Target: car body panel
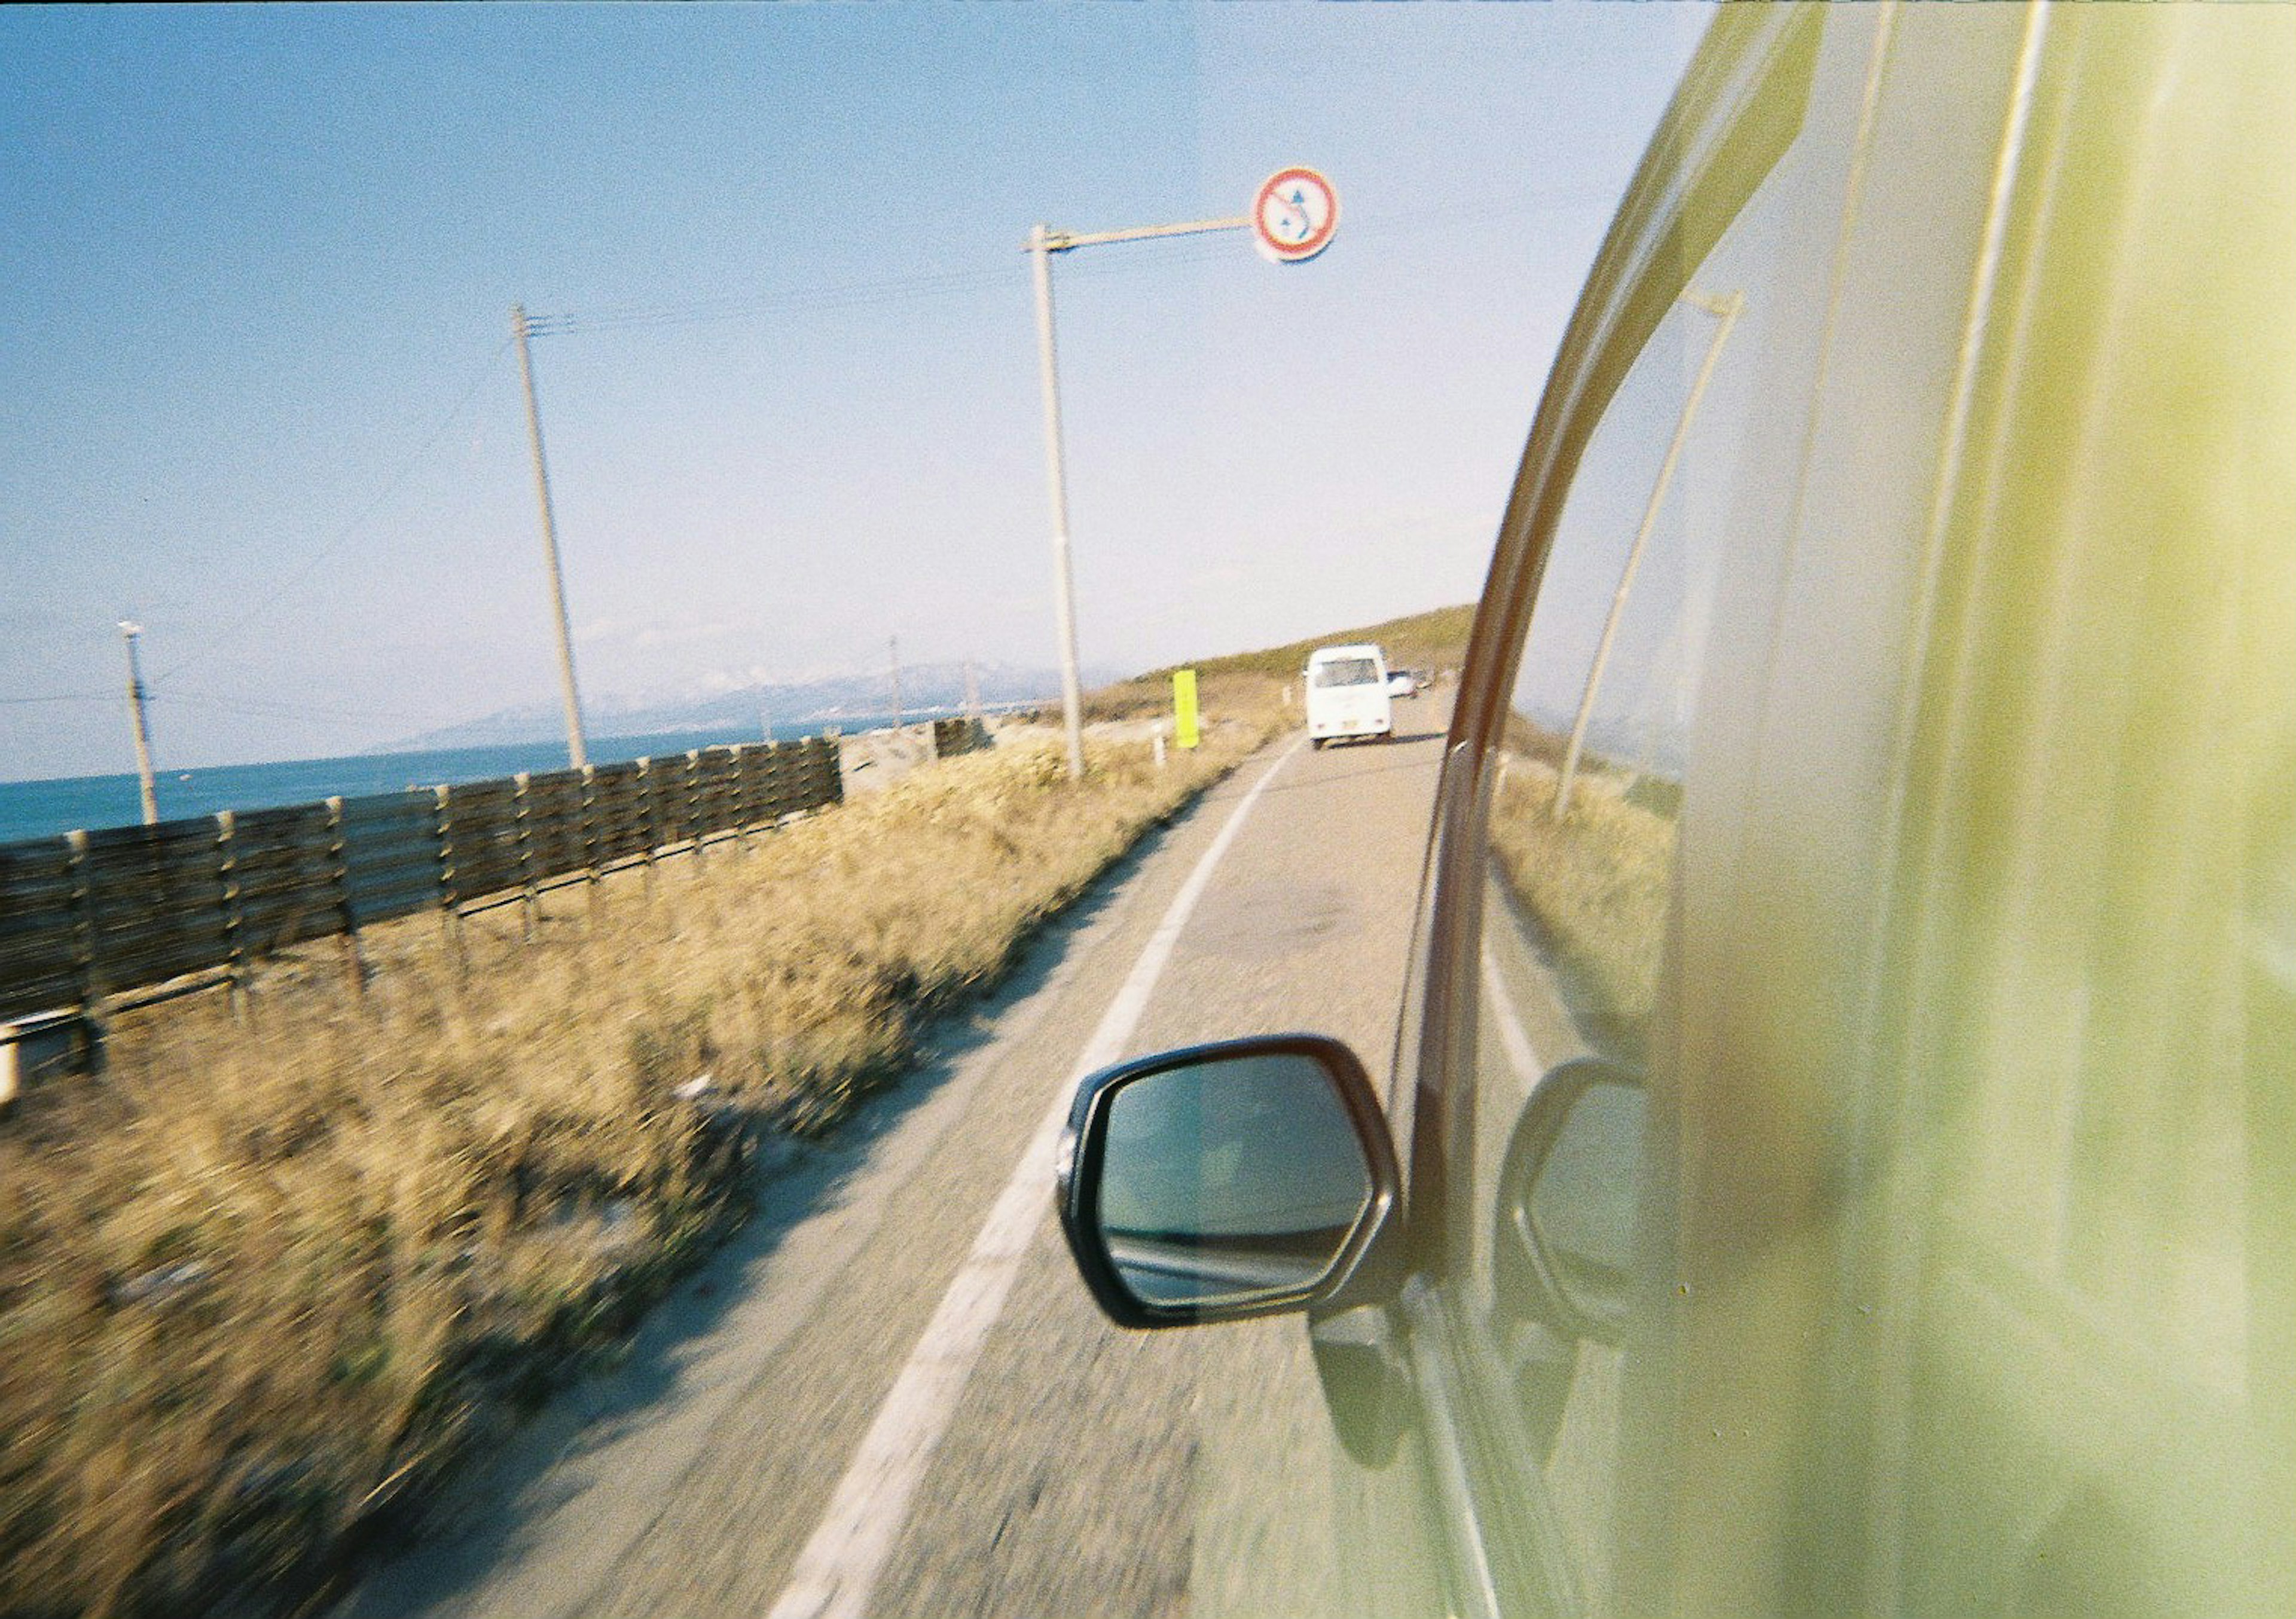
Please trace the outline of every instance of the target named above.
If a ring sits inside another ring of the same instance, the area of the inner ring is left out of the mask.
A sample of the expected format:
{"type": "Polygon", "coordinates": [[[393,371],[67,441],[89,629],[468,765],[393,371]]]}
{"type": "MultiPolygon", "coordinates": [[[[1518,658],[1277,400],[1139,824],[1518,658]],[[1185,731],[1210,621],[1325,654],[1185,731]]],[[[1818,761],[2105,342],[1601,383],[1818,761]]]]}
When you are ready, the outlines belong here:
{"type": "Polygon", "coordinates": [[[1495,953],[1482,862],[1517,654],[1579,463],[1636,356],[1748,200],[1700,190],[1699,153],[1726,176],[1784,105],[1801,111],[1765,184],[1803,188],[1767,274],[1792,278],[1804,335],[1755,344],[1765,414],[1742,450],[1766,470],[1718,555],[1689,741],[1664,990],[1646,1038],[1653,1083],[1642,1315],[1620,1389],[1576,1352],[1554,1459],[1486,1419],[1498,1492],[1552,1497],[1563,1468],[1595,1498],[1574,1536],[1578,1590],[1598,1609],[1992,1611],[2044,1602],[2218,1612],[2288,1588],[2284,1564],[2253,1537],[2256,1491],[2285,1503],[2285,1472],[2239,1426],[2287,1435],[2288,1403],[2241,1376],[2262,1299],[2285,1299],[2285,1257],[2243,1254],[2242,1215],[2200,1213],[2199,1163],[2285,1206],[2285,1149],[2233,1126],[2245,1083],[2231,904],[2287,724],[2288,647],[2244,638],[2242,620],[2284,622],[2289,600],[2284,488],[2220,457],[2258,430],[2289,444],[2288,377],[2240,351],[2251,336],[2284,350],[2290,319],[2262,304],[2286,242],[2253,227],[2286,181],[2257,171],[2256,121],[2285,24],[1873,9],[1811,15],[1726,16],[1701,60],[1596,271],[1543,407],[1483,605],[1451,740],[1472,804],[1444,807],[1413,1145],[1414,1217],[1438,1210],[1456,1382],[1506,1405],[1514,1378],[1481,1293],[1488,1140],[1475,1114],[1510,1105],[1483,1046],[1502,1038],[1479,990],[1495,953]],[[2134,890],[2083,968],[2136,1003],[2136,962],[2174,962],[2209,1009],[2174,1089],[2115,1052],[2171,1039],[2159,1011],[2095,1017],[2025,930],[2088,938],[2099,886],[2134,890]],[[2260,257],[2199,273],[2177,257],[2172,215],[2230,233],[2260,257]],[[2063,1036],[2092,1044],[2086,1104],[2067,1100],[2071,1064],[2020,1021],[2052,991],[2063,1036]],[[2135,1132],[2109,1128],[2103,1097],[2135,1106],[2186,1165],[2165,1182],[2135,1132]],[[2119,1245],[2074,1231],[2047,1206],[2069,1196],[2112,1213],[2119,1245]],[[2184,673],[2154,682],[2135,646],[2166,629],[2184,673]],[[2115,1254],[2087,1288],[2062,1277],[2082,1242],[2115,1254]],[[1999,1204],[1993,1228],[1948,1205],[1980,1185],[1999,1204]],[[2112,465],[2155,464],[2143,501],[2128,502],[2112,465]],[[2117,812],[2148,835],[2121,859],[2103,830],[2117,812]],[[2028,992],[1978,1018],[2020,955],[2028,992]],[[2226,745],[2217,781],[2189,754],[2211,735],[2226,745]],[[2202,86],[2245,86],[2243,124],[2202,86]],[[1973,1168],[1940,1143],[2000,1141],[1973,1168]],[[2087,1143],[2066,1137],[2068,1105],[2091,1115],[2087,1143]],[[2051,830],[2082,824],[2083,866],[2051,830]],[[2098,1335],[2106,1297],[2122,1311],[2122,1336],[2098,1335]],[[1935,1058],[1977,1043],[1956,1079],[1935,1058]]]}
{"type": "Polygon", "coordinates": [[[1722,9],[1648,151],[1564,336],[1512,493],[1452,711],[1387,1113],[1404,1165],[1405,1284],[1383,1316],[1412,1371],[1419,1500],[1441,1534],[1451,1612],[2296,1612],[2296,16],[2275,8],[1876,7],[1722,9]],[[1645,1132],[1615,1165],[1636,1199],[1632,1307],[1600,1343],[1506,1249],[1515,1135],[1551,1080],[1589,1054],[1633,1079],[1645,1132]]]}

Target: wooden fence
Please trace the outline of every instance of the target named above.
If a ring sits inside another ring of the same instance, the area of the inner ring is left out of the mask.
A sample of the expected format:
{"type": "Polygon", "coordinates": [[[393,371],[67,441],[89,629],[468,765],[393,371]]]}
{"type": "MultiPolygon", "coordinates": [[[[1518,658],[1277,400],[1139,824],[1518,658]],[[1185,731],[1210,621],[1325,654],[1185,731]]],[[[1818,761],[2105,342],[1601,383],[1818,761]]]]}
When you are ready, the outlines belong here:
{"type": "Polygon", "coordinates": [[[975,715],[938,719],[932,722],[933,751],[935,758],[947,758],[984,748],[989,745],[989,734],[983,721],[975,715]]]}
{"type": "Polygon", "coordinates": [[[679,756],[483,782],[106,830],[0,846],[0,1023],[56,1007],[117,1011],[222,982],[236,985],[250,962],[295,943],[339,936],[354,956],[362,926],[430,909],[461,916],[685,848],[694,850],[843,797],[836,741],[816,737],[794,743],[709,748],[679,756]]]}

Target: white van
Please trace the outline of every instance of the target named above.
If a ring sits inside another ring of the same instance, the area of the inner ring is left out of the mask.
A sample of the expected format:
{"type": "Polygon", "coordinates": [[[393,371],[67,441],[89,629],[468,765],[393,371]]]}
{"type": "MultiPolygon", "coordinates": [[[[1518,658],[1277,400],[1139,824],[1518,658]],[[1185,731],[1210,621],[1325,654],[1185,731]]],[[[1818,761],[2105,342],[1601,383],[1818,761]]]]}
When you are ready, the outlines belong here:
{"type": "Polygon", "coordinates": [[[1305,702],[1309,738],[1317,748],[1341,738],[1390,735],[1392,725],[1387,672],[1381,647],[1365,643],[1318,648],[1308,658],[1305,676],[1305,702]]]}

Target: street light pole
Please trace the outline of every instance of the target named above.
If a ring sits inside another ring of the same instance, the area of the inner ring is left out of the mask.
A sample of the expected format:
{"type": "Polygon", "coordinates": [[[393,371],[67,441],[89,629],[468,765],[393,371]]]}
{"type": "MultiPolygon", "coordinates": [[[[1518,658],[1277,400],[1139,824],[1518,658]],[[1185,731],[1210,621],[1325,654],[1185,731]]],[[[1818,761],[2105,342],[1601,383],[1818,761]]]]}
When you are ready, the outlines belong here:
{"type": "Polygon", "coordinates": [[[141,679],[137,644],[142,627],[134,622],[122,620],[118,626],[125,642],[128,671],[127,692],[131,709],[135,755],[139,776],[143,823],[149,826],[158,822],[154,779],[151,757],[145,712],[145,689],[141,679]]]}
{"type": "Polygon", "coordinates": [[[1035,291],[1055,576],[1055,615],[1060,650],[1069,776],[1079,781],[1083,774],[1080,692],[1050,272],[1050,255],[1087,246],[1251,227],[1252,218],[1242,217],[1091,233],[1059,233],[1041,224],[1032,226],[1026,249],[1031,256],[1035,291]]]}
{"type": "Polygon", "coordinates": [[[512,329],[518,345],[554,626],[570,767],[579,770],[587,766],[586,747],[574,670],[569,621],[531,361],[528,316],[521,305],[512,307],[512,329]]]}
{"type": "Polygon", "coordinates": [[[1029,241],[1035,288],[1046,436],[1047,475],[1053,526],[1056,621],[1059,643],[1069,778],[1079,781],[1083,774],[1080,691],[1074,613],[1068,512],[1065,488],[1050,270],[1051,234],[1043,224],[1032,227],[1029,241]]]}

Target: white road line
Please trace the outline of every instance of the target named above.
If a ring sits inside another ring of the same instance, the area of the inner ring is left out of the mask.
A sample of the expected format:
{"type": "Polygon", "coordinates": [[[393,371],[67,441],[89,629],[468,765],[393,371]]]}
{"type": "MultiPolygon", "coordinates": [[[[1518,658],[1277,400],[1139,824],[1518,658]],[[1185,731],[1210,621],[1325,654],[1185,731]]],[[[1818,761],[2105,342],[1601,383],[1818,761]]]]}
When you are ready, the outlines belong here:
{"type": "Polygon", "coordinates": [[[1191,913],[1259,797],[1302,743],[1295,740],[1245,795],[1175,896],[1038,1128],[833,1493],[823,1519],[793,1565],[789,1582],[769,1612],[769,1619],[860,1619],[907,1516],[913,1495],[950,1419],[987,1336],[1001,1311],[1037,1223],[1047,1213],[1055,1147],[1078,1083],[1122,1054],[1191,913]]]}
{"type": "Polygon", "coordinates": [[[1482,950],[1481,963],[1487,1005],[1493,1014],[1505,1054],[1525,1086],[1526,1093],[1536,1087],[1547,1067],[1535,1050],[1517,1014],[1488,944],[1482,950]]]}

